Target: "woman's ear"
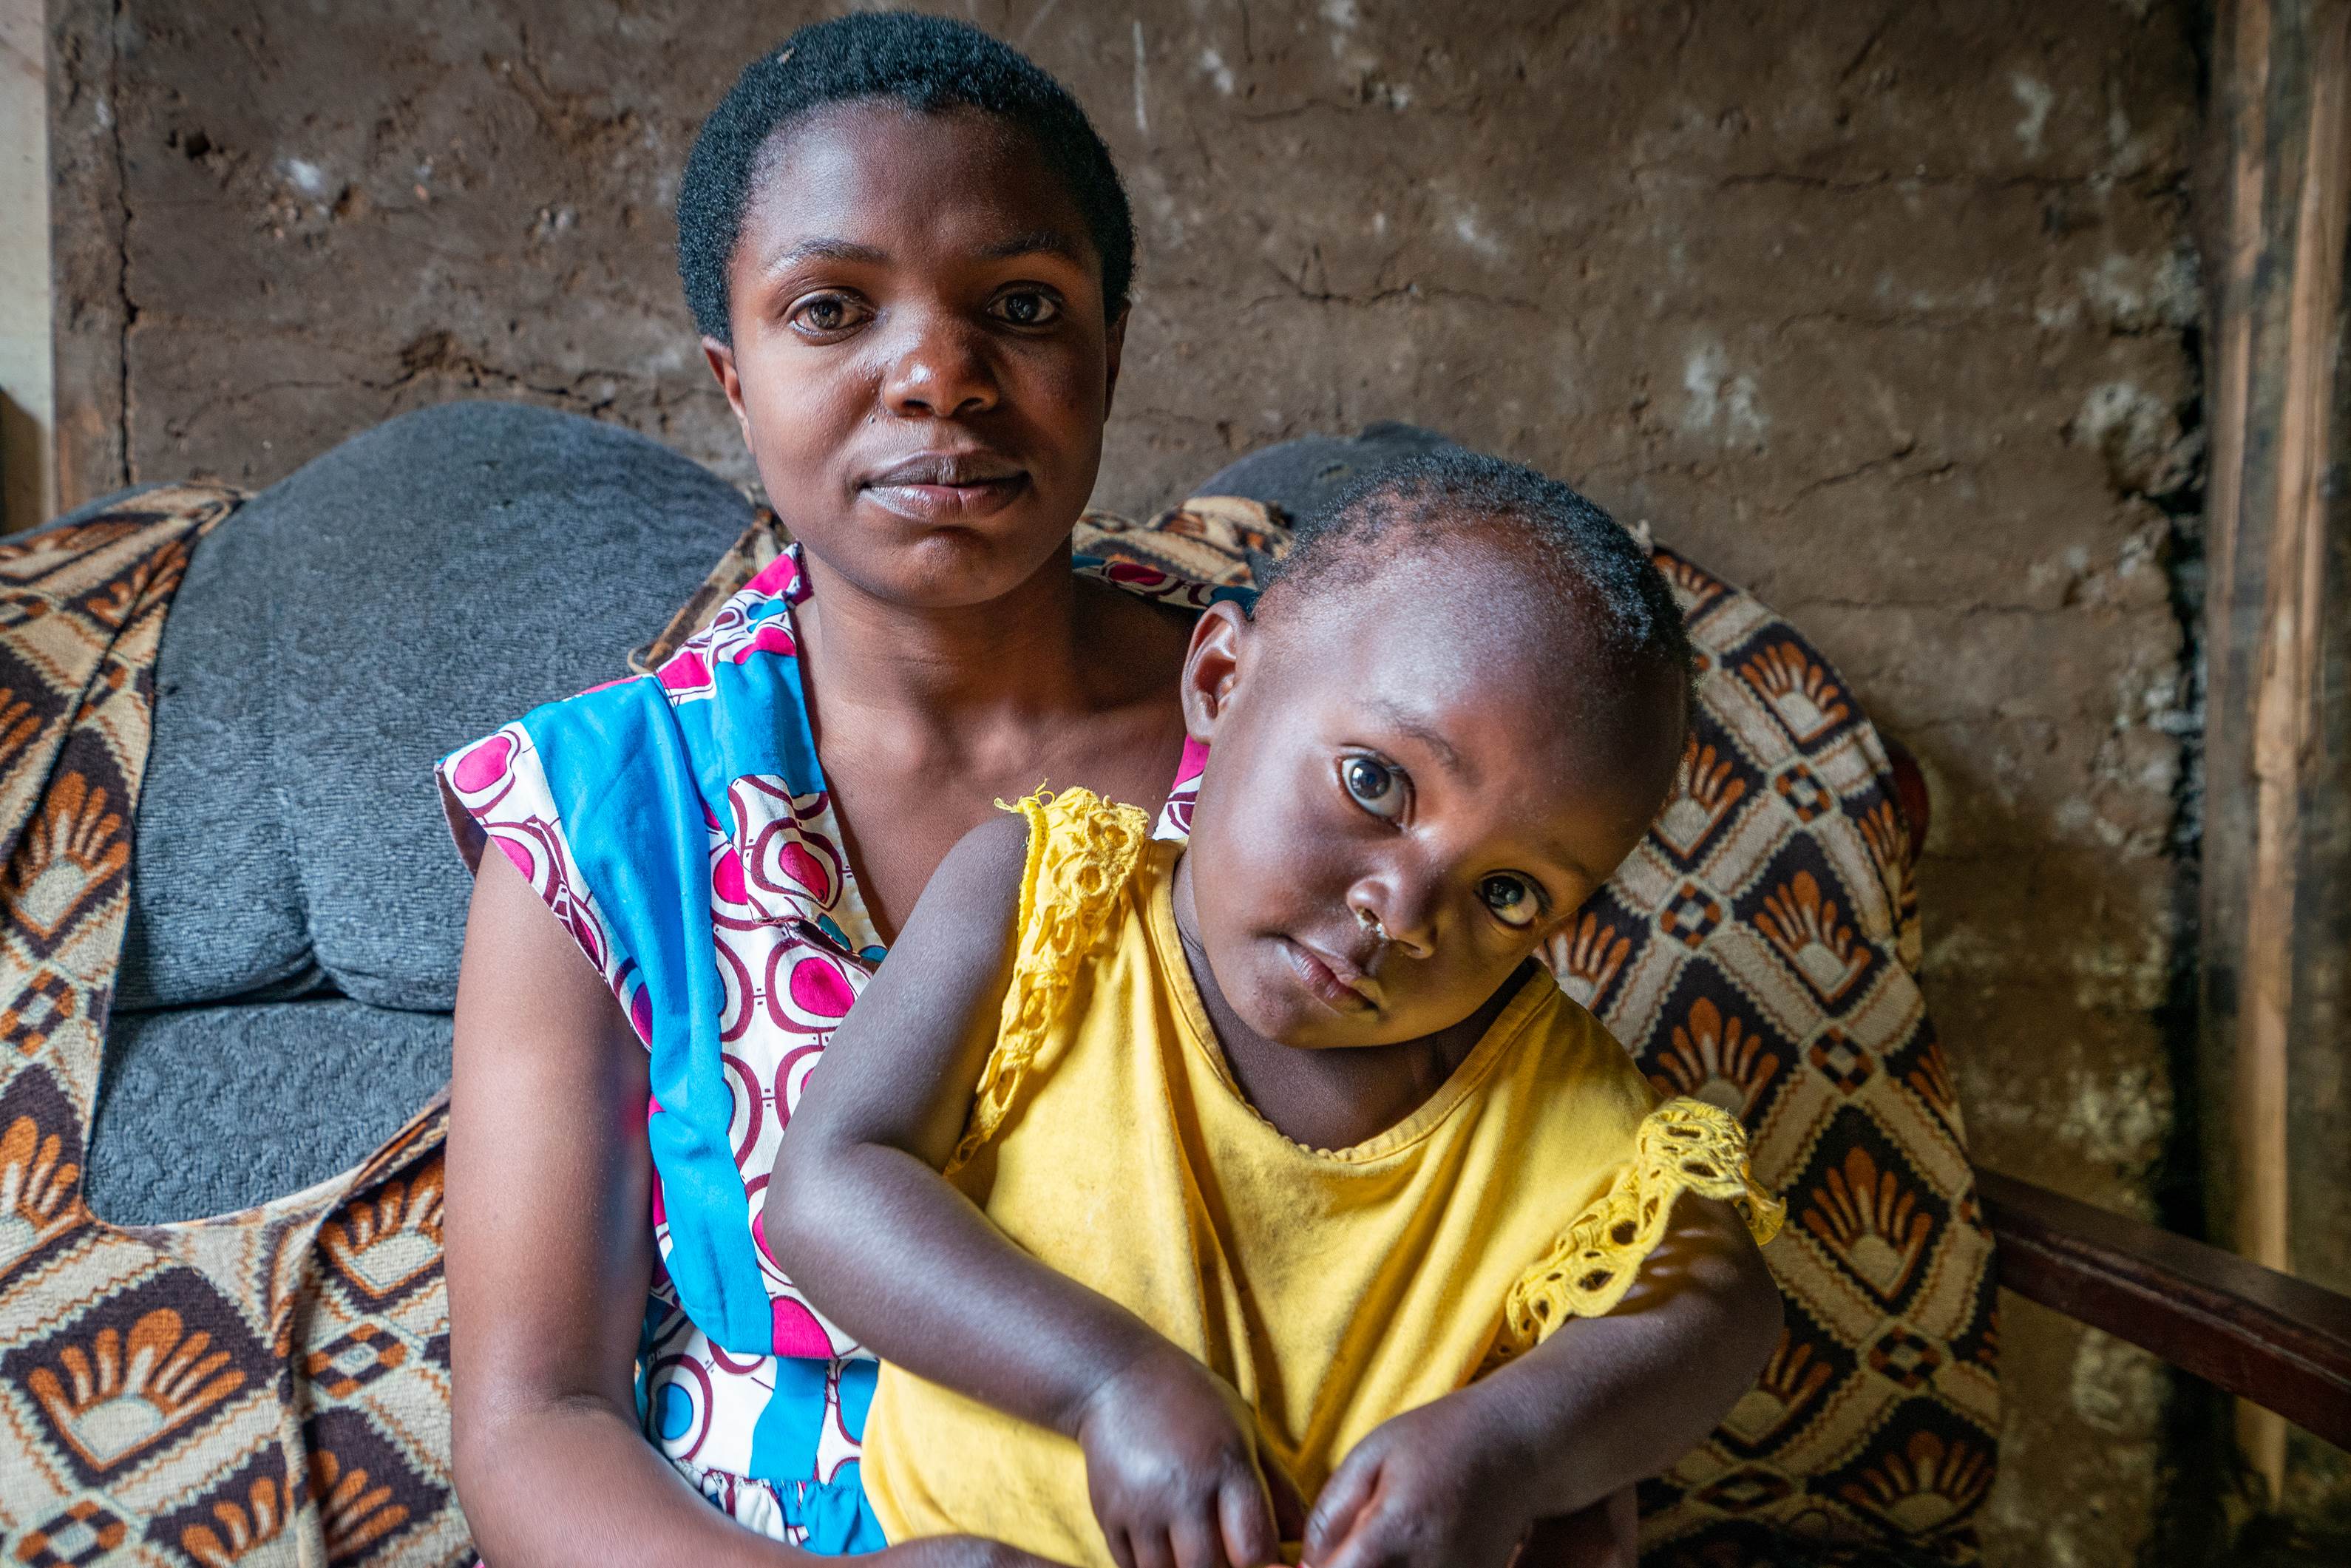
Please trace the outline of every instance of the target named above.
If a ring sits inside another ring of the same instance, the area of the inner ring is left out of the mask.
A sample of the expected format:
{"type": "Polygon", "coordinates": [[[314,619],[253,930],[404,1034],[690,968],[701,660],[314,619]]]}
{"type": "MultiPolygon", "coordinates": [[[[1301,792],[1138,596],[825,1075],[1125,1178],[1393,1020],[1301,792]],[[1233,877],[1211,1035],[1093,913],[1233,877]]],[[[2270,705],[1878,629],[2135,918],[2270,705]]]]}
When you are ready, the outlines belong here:
{"type": "Polygon", "coordinates": [[[1189,737],[1209,746],[1236,694],[1255,628],[1237,603],[1227,600],[1210,605],[1195,624],[1179,688],[1189,737]]]}
{"type": "Polygon", "coordinates": [[[750,433],[733,347],[715,338],[705,336],[700,340],[706,361],[722,388],[746,442],[749,442],[750,433]]]}
{"type": "Polygon", "coordinates": [[[1108,323],[1105,341],[1106,376],[1104,412],[1106,417],[1113,402],[1123,358],[1123,340],[1131,315],[1131,307],[1122,308],[1116,317],[1108,323]]]}

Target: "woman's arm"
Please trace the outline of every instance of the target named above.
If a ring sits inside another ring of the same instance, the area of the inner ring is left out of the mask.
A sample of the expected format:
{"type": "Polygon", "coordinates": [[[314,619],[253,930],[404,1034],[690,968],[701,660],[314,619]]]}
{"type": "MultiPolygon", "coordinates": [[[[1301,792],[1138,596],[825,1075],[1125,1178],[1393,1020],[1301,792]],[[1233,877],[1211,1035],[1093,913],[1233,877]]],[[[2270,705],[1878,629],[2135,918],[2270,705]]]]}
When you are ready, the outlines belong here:
{"type": "Polygon", "coordinates": [[[1444,1568],[1504,1563],[1532,1521],[1577,1513],[1668,1466],[1708,1434],[1758,1375],[1780,1337],[1782,1307],[1777,1289],[1742,1220],[1729,1204],[1686,1193],[1677,1204],[1667,1231],[1615,1310],[1603,1317],[1566,1321],[1535,1349],[1465,1389],[1382,1425],[1343,1459],[1315,1504],[1305,1561],[1315,1568],[1357,1568],[1405,1563],[1444,1568]]]}
{"type": "MultiPolygon", "coordinates": [[[[635,1424],[632,1376],[653,1259],[645,1052],[616,1003],[567,933],[501,853],[484,853],[476,878],[457,997],[444,1226],[452,1342],[454,1456],[459,1496],[479,1551],[495,1568],[603,1563],[714,1568],[814,1561],[743,1529],[703,1500],[661,1457],[635,1424]]],[[[1029,1563],[1028,1557],[976,1542],[937,1542],[883,1555],[893,1564],[1029,1563]]]]}
{"type": "Polygon", "coordinates": [[[1278,1552],[1266,1485],[1258,1469],[1253,1420],[1232,1391],[1126,1308],[1051,1270],[1011,1243],[941,1175],[962,1138],[1011,976],[1012,941],[1029,844],[1026,821],[1007,816],[977,828],[941,863],[887,959],[832,1040],[793,1115],[767,1197],[765,1232],[780,1262],[822,1312],[890,1363],[1080,1442],[1104,1536],[1123,1563],[1271,1563],[1278,1552]]]}

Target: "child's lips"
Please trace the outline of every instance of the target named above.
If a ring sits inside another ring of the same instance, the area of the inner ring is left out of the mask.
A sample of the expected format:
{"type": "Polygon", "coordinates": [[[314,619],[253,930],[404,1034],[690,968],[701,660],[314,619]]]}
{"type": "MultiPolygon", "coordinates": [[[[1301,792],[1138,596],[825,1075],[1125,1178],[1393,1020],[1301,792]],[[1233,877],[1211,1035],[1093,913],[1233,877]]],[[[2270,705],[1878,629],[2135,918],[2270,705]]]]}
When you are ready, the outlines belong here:
{"type": "Polygon", "coordinates": [[[1352,962],[1312,947],[1292,938],[1283,938],[1283,950],[1309,991],[1335,1010],[1349,1013],[1378,1010],[1381,1001],[1379,983],[1364,975],[1352,962]]]}

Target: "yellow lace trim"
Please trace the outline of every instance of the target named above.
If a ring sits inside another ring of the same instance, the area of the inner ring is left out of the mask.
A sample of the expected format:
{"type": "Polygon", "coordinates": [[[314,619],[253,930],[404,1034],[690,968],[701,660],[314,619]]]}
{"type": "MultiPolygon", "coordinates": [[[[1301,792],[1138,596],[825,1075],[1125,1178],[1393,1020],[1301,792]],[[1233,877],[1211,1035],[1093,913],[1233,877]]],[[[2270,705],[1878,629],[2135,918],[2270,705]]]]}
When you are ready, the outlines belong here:
{"type": "Polygon", "coordinates": [[[1025,816],[1030,828],[1028,858],[1021,886],[1015,958],[1005,1022],[983,1073],[964,1135],[947,1169],[962,1166],[998,1131],[1074,984],[1079,970],[1107,928],[1149,838],[1148,821],[1142,810],[1075,788],[1055,794],[1042,789],[1012,806],[998,800],[998,808],[1025,816]]]}
{"type": "Polygon", "coordinates": [[[1549,1257],[1520,1279],[1507,1296],[1496,1361],[1531,1350],[1570,1316],[1600,1316],[1614,1309],[1664,1233],[1675,1198],[1686,1190],[1736,1204],[1759,1246],[1778,1234],[1785,1206],[1755,1182],[1750,1172],[1745,1133],[1737,1120],[1717,1106],[1696,1099],[1677,1098],[1661,1104],[1645,1119],[1636,1134],[1635,1153],[1604,1193],[1573,1221],[1549,1257]]]}

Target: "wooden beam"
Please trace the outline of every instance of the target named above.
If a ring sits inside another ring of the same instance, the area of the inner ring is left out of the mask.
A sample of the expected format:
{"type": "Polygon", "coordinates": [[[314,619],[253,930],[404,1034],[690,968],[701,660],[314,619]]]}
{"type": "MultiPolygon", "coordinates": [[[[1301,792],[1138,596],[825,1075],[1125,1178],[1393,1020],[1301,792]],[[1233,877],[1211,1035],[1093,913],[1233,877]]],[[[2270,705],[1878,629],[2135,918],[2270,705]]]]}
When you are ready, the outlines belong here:
{"type": "Polygon", "coordinates": [[[0,226],[0,530],[28,528],[48,517],[55,504],[52,456],[53,400],[52,396],[46,35],[42,0],[0,0],[0,213],[7,215],[0,226]]]}
{"type": "Polygon", "coordinates": [[[1996,1239],[2000,1285],[2149,1351],[2178,1367],[2284,1416],[2331,1444],[2351,1450],[2351,1298],[2252,1263],[2236,1255],[1979,1166],[1976,1189],[1996,1239]]]}
{"type": "MultiPolygon", "coordinates": [[[[2337,401],[2346,227],[2351,229],[2351,0],[2232,0],[2220,18],[2217,119],[2227,138],[2224,238],[2219,246],[2210,406],[2213,460],[2208,500],[2206,800],[2202,921],[2202,1028],[2212,1134],[2213,1212],[2231,1247],[2256,1264],[2288,1272],[2315,1259],[2330,1264],[2339,1239],[2298,1235],[2292,1224],[2297,1181],[2351,1182],[2297,1146],[2293,1106],[2314,1075],[2339,1071],[2309,1052],[2344,1051],[2336,1001],[2345,958],[2332,935],[2349,908],[2341,799],[2324,790],[2331,746],[2326,672],[2346,635],[2342,584],[2329,594],[2329,532],[2343,522],[2344,499],[2327,483],[2343,448],[2337,401]]],[[[2281,1488],[2286,1461],[2284,1427],[2254,1415],[2240,1424],[2253,1467],[2281,1488]]]]}

